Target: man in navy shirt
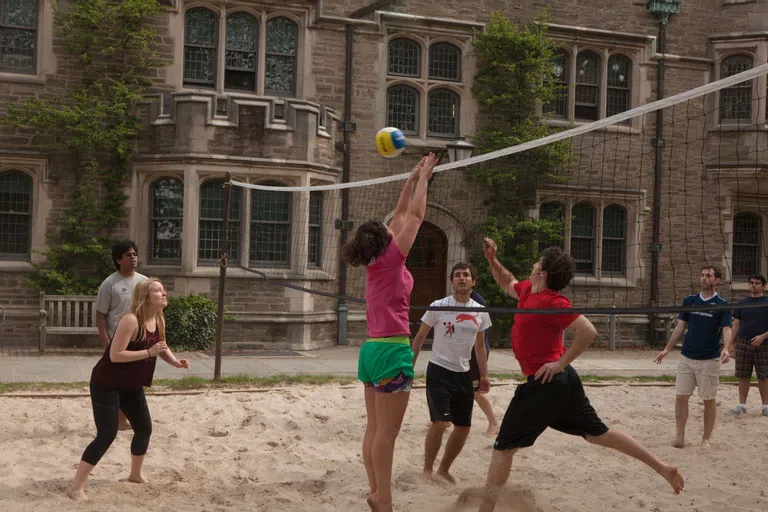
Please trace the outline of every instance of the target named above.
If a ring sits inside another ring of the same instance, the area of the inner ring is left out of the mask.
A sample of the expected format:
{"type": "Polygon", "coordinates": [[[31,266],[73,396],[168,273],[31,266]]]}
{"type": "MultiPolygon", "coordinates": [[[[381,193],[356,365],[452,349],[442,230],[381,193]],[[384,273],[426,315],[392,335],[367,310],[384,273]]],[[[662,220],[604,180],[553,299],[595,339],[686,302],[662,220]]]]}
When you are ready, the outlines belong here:
{"type": "Polygon", "coordinates": [[[763,292],[767,279],[761,275],[754,275],[749,278],[750,295],[740,300],[738,304],[765,304],[765,307],[734,310],[734,331],[737,335],[732,338],[726,348],[735,357],[736,363],[735,375],[739,378],[739,405],[729,412],[735,415],[741,415],[746,414],[746,403],[754,367],[758,380],[758,385],[762,401],[762,416],[768,416],[768,340],[768,299],[763,292]]]}
{"type": "MultiPolygon", "coordinates": [[[[675,405],[676,433],[673,446],[681,449],[685,443],[685,428],[689,412],[689,399],[698,385],[698,393],[704,404],[704,428],[701,445],[708,449],[716,418],[716,395],[719,382],[720,364],[728,361],[731,357],[727,350],[723,351],[721,360],[720,342],[723,335],[726,346],[730,342],[732,321],[731,312],[727,310],[680,312],[678,322],[665,348],[657,356],[656,363],[660,363],[687,330],[683,344],[676,377],[676,401],[675,405]]],[[[705,306],[727,304],[727,301],[719,296],[716,290],[722,276],[720,270],[710,265],[701,269],[700,278],[700,293],[684,298],[683,306],[705,306]]]]}

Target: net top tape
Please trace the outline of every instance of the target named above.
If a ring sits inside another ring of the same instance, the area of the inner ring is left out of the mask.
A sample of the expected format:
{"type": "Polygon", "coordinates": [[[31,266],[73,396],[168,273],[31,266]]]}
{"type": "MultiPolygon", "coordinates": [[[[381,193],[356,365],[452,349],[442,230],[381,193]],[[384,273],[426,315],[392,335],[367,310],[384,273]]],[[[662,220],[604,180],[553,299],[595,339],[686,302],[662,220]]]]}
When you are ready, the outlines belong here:
{"type": "MultiPolygon", "coordinates": [[[[434,172],[439,172],[466,167],[502,157],[507,156],[604,128],[638,116],[654,112],[753,79],[768,72],[768,63],[738,74],[641,106],[610,117],[521,144],[435,167],[434,172]]],[[[252,189],[269,191],[294,192],[327,191],[354,188],[408,179],[409,172],[394,175],[346,183],[340,183],[328,185],[306,186],[293,186],[279,187],[246,183],[234,180],[230,181],[231,185],[252,189]]]]}

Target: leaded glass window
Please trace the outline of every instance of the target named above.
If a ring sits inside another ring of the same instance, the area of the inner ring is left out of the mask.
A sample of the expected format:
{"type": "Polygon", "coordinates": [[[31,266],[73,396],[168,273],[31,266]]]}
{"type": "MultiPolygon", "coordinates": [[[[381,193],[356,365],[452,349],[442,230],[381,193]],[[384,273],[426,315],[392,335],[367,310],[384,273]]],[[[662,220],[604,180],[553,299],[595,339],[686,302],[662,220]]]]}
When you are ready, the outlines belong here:
{"type": "Polygon", "coordinates": [[[36,57],[37,22],[37,0],[0,0],[0,70],[16,72],[25,72],[30,73],[35,71],[36,57]]]}
{"type": "Polygon", "coordinates": [[[623,55],[618,54],[610,56],[608,60],[606,110],[607,116],[611,116],[631,109],[631,76],[632,60],[623,55]]]}
{"type": "Polygon", "coordinates": [[[553,246],[557,246],[563,249],[564,229],[564,208],[561,203],[554,201],[541,203],[539,210],[539,219],[560,223],[560,229],[559,238],[548,238],[539,241],[539,251],[542,251],[548,247],[553,246]]]}
{"type": "Polygon", "coordinates": [[[218,18],[212,11],[204,8],[195,8],[187,11],[185,18],[184,83],[198,86],[211,87],[215,86],[216,77],[218,18]]]}
{"type": "Polygon", "coordinates": [[[625,271],[625,242],[626,220],[627,216],[626,209],[617,205],[609,205],[603,211],[602,242],[602,250],[601,271],[605,274],[623,275],[625,271]]]}
{"type": "Polygon", "coordinates": [[[321,248],[322,232],[321,228],[322,218],[323,192],[319,191],[311,191],[309,199],[309,216],[308,251],[308,264],[311,266],[321,266],[321,248]]]}
{"type": "Polygon", "coordinates": [[[429,47],[429,78],[439,80],[461,81],[461,51],[455,45],[448,43],[436,43],[429,47]]]}
{"type": "MultiPolygon", "coordinates": [[[[752,81],[746,81],[721,90],[720,93],[720,116],[722,121],[751,121],[752,93],[752,81]]],[[[745,55],[734,55],[723,59],[721,66],[721,78],[726,78],[737,74],[752,68],[752,58],[745,55]]]]}
{"type": "MultiPolygon", "coordinates": [[[[249,258],[251,266],[262,264],[273,265],[288,265],[290,261],[291,219],[292,210],[291,203],[291,193],[274,190],[257,190],[252,191],[251,202],[250,243],[249,258]]],[[[263,185],[278,186],[284,186],[280,183],[270,182],[263,185]]]]}
{"type": "Polygon", "coordinates": [[[568,61],[568,53],[561,51],[555,54],[552,63],[552,77],[556,88],[554,97],[551,102],[543,106],[543,113],[552,113],[557,117],[566,118],[568,114],[568,98],[569,94],[568,87],[569,74],[568,61]]]}
{"type": "MultiPolygon", "coordinates": [[[[199,234],[198,245],[198,260],[211,262],[219,260],[219,252],[223,236],[225,188],[223,180],[209,180],[202,184],[200,188],[199,234]]],[[[239,262],[241,215],[241,188],[232,186],[230,202],[229,241],[229,258],[235,262],[239,262]]]]}
{"type": "Polygon", "coordinates": [[[184,198],[182,181],[174,178],[162,178],[153,183],[151,189],[151,202],[152,206],[150,224],[150,252],[152,260],[165,260],[173,262],[180,262],[181,258],[183,207],[184,198]]]}
{"type": "Polygon", "coordinates": [[[296,23],[286,17],[276,17],[267,21],[265,90],[267,94],[282,95],[294,95],[296,90],[296,61],[298,42],[298,27],[296,23]]]}
{"type": "Polygon", "coordinates": [[[25,259],[29,254],[30,250],[31,228],[32,197],[33,185],[31,177],[19,171],[0,172],[0,257],[8,259],[25,259]]]}
{"type": "Polygon", "coordinates": [[[428,135],[440,137],[454,137],[458,135],[458,131],[459,99],[457,94],[452,91],[445,89],[438,89],[429,93],[428,100],[428,135]]]}
{"type": "Polygon", "coordinates": [[[760,264],[762,222],[760,216],[754,213],[748,212],[741,212],[734,215],[733,226],[733,243],[732,272],[734,277],[747,278],[752,275],[761,273],[760,264]]]}
{"type": "Polygon", "coordinates": [[[419,94],[417,90],[411,87],[404,85],[397,85],[388,89],[387,94],[387,126],[396,127],[406,134],[417,135],[418,131],[419,94]]]}
{"type": "Polygon", "coordinates": [[[225,70],[225,88],[251,91],[256,91],[256,65],[258,58],[257,48],[258,38],[258,26],[256,18],[246,12],[237,12],[228,16],[227,20],[226,35],[225,70]]]}
{"type": "Polygon", "coordinates": [[[390,41],[388,47],[388,74],[392,75],[416,77],[420,77],[420,64],[421,60],[420,53],[420,46],[412,40],[405,38],[398,38],[390,41]]]}
{"type": "Polygon", "coordinates": [[[595,223],[595,209],[590,203],[579,203],[574,206],[572,212],[571,235],[571,256],[573,257],[575,265],[575,272],[594,274],[595,223]]]}
{"type": "Polygon", "coordinates": [[[575,119],[590,120],[597,120],[599,115],[599,95],[600,73],[601,61],[599,55],[591,51],[583,51],[577,55],[576,63],[575,119]]]}

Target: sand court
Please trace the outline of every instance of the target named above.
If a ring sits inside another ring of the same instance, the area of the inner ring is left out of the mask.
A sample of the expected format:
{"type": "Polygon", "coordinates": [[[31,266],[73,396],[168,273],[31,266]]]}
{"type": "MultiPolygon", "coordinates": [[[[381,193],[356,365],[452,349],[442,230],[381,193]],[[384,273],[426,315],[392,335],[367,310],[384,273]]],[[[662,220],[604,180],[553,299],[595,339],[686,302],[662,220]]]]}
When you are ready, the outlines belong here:
{"type": "MultiPolygon", "coordinates": [[[[88,397],[59,399],[0,398],[0,507],[7,511],[223,511],[227,510],[300,511],[366,511],[367,482],[360,452],[365,420],[362,386],[301,386],[260,393],[226,393],[211,390],[199,395],[148,396],[154,430],[143,472],[150,482],[142,485],[127,482],[131,433],[122,432],[95,470],[87,486],[88,502],[76,504],[64,495],[83,450],[96,434],[88,397]]],[[[535,446],[517,454],[501,510],[553,512],[609,510],[626,511],[768,511],[768,421],[754,405],[745,418],[733,418],[725,412],[737,399],[736,387],[721,385],[718,396],[718,418],[711,451],[699,448],[703,409],[699,399],[692,397],[686,448],[679,450],[669,445],[674,433],[674,388],[618,386],[586,388],[592,402],[608,426],[629,433],[669,462],[678,465],[686,480],[685,492],[676,497],[663,479],[635,460],[551,430],[542,435],[535,446]]],[[[479,408],[475,406],[473,431],[452,470],[459,486],[426,485],[420,480],[428,415],[424,389],[415,389],[395,451],[393,486],[396,511],[477,510],[455,503],[462,490],[483,485],[488,466],[492,440],[483,435],[487,424],[479,408]]],[[[514,386],[493,387],[489,397],[500,419],[514,391],[514,386]]]]}

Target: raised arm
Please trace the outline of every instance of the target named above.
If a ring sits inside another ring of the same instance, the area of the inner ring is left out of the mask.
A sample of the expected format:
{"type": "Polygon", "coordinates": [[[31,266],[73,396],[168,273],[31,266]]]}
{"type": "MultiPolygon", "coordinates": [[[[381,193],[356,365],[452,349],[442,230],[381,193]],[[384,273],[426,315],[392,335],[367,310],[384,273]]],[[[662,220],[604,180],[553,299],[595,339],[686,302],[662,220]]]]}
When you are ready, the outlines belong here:
{"type": "Polygon", "coordinates": [[[394,240],[403,255],[407,255],[409,253],[419,229],[424,219],[426,208],[428,183],[438,159],[432,152],[420,167],[418,180],[412,198],[409,204],[403,225],[400,231],[394,235],[394,240]]]}
{"type": "Polygon", "coordinates": [[[513,287],[518,281],[512,273],[502,265],[496,256],[498,248],[495,242],[489,238],[484,238],[483,251],[490,266],[493,277],[497,284],[501,287],[504,292],[513,297],[518,297],[513,287]]]}
{"type": "Polygon", "coordinates": [[[389,226],[395,237],[400,233],[407,219],[408,209],[413,193],[413,184],[418,180],[421,168],[428,157],[424,157],[413,169],[402,189],[394,214],[389,226]]]}

